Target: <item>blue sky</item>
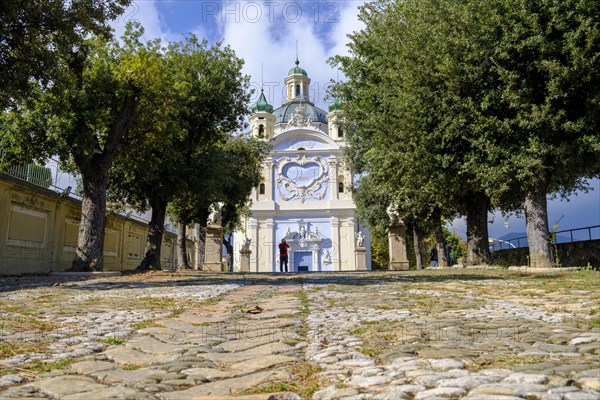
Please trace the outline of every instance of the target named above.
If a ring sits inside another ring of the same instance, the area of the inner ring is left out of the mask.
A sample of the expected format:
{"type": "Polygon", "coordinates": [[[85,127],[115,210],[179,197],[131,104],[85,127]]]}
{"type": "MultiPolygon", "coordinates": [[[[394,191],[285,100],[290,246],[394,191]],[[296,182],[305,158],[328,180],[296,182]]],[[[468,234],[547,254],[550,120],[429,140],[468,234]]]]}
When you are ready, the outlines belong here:
{"type": "Polygon", "coordinates": [[[264,86],[268,101],[275,106],[280,105],[283,97],[283,80],[296,59],[296,41],[298,41],[298,54],[301,66],[306,69],[311,79],[311,94],[313,101],[325,109],[330,100],[326,98],[327,87],[332,79],[337,79],[338,72],[327,64],[327,59],[333,55],[346,53],[347,35],[362,28],[362,24],[357,19],[358,7],[365,1],[315,1],[263,0],[254,1],[170,0],[156,1],[136,0],[114,25],[117,35],[123,33],[125,21],[137,20],[145,27],[147,39],[159,37],[165,41],[180,41],[184,35],[191,32],[211,42],[222,41],[232,47],[245,62],[244,72],[250,76],[256,99],[264,76],[264,86]]]}
{"type": "MultiPolygon", "coordinates": [[[[134,0],[133,4],[113,26],[118,36],[123,32],[125,21],[137,20],[145,27],[147,40],[158,37],[166,41],[178,41],[186,34],[191,32],[211,42],[222,41],[236,51],[237,55],[245,60],[244,72],[250,76],[256,99],[264,77],[264,86],[268,101],[276,107],[280,105],[283,97],[283,80],[294,63],[296,56],[296,41],[298,41],[298,54],[301,66],[306,69],[311,80],[311,97],[316,104],[325,109],[331,100],[326,98],[326,90],[332,79],[337,79],[339,73],[327,64],[327,58],[337,54],[347,54],[348,34],[360,30],[363,26],[357,19],[358,8],[365,0],[325,1],[296,0],[219,1],[205,0],[134,0]]],[[[550,227],[558,221],[558,231],[600,224],[600,180],[596,179],[591,182],[592,191],[573,196],[568,200],[550,200],[548,206],[550,227]]],[[[500,213],[490,214],[489,223],[490,237],[497,238],[511,232],[525,232],[525,217],[511,216],[507,222],[500,213]]],[[[463,237],[466,231],[464,220],[455,220],[450,227],[463,237]]]]}

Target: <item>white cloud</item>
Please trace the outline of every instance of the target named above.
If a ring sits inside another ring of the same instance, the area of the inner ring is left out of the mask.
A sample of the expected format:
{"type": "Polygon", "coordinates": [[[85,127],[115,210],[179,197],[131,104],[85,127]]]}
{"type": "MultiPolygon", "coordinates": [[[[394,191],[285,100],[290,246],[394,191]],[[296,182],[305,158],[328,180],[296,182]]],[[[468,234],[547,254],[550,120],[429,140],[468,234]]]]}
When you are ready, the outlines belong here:
{"type": "Polygon", "coordinates": [[[283,99],[283,81],[296,58],[296,40],[298,40],[298,52],[301,66],[307,71],[311,81],[311,96],[313,101],[325,109],[331,100],[325,101],[326,91],[331,79],[336,79],[338,73],[327,64],[327,58],[339,53],[346,53],[345,46],[348,41],[347,34],[361,28],[357,18],[358,7],[364,1],[350,1],[302,3],[302,16],[298,14],[299,4],[291,1],[269,2],[256,2],[229,2],[221,7],[215,18],[225,44],[229,44],[246,63],[244,72],[249,75],[257,92],[261,83],[261,65],[264,65],[264,75],[265,89],[269,102],[278,107],[283,99]]]}
{"type": "Polygon", "coordinates": [[[165,43],[171,41],[181,40],[181,34],[172,32],[167,26],[157,7],[157,2],[153,1],[138,0],[133,2],[121,16],[115,21],[111,25],[115,31],[115,36],[120,38],[125,31],[125,26],[128,21],[137,21],[141,23],[144,28],[144,39],[149,40],[159,38],[165,43]]]}

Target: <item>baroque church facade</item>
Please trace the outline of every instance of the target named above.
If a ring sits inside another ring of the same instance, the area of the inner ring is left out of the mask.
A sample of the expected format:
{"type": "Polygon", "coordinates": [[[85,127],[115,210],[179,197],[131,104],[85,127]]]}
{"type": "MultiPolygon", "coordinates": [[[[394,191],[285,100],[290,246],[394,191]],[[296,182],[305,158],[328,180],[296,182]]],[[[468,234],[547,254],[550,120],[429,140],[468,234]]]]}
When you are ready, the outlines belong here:
{"type": "Polygon", "coordinates": [[[253,107],[249,120],[251,136],[269,142],[273,147],[263,163],[260,184],[253,191],[251,197],[250,216],[242,222],[242,229],[234,234],[235,247],[234,270],[248,270],[252,272],[279,272],[278,244],[284,239],[290,245],[289,272],[336,271],[351,271],[370,268],[369,231],[357,221],[351,189],[353,178],[344,156],[346,140],[341,121],[339,100],[334,101],[327,112],[315,106],[309,97],[310,78],[296,59],[296,66],[290,70],[284,81],[286,90],[286,99],[280,107],[275,110],[268,102],[263,91],[253,107]],[[357,248],[367,248],[366,263],[357,261],[357,248]]]}

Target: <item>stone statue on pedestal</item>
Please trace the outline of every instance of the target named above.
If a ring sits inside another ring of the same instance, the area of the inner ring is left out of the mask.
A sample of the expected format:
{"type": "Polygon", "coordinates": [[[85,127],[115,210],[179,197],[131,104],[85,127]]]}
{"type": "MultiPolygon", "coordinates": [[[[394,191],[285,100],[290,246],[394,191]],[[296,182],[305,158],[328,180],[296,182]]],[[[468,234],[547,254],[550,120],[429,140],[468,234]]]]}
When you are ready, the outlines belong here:
{"type": "Polygon", "coordinates": [[[400,214],[398,208],[399,208],[397,204],[391,203],[388,207],[386,211],[390,220],[390,225],[405,225],[400,217],[400,214]]]}
{"type": "Polygon", "coordinates": [[[218,203],[212,203],[209,209],[210,213],[208,219],[208,225],[211,226],[221,226],[222,222],[222,209],[224,205],[223,201],[218,203]]]}
{"type": "Polygon", "coordinates": [[[360,231],[356,233],[356,247],[362,247],[364,246],[364,242],[365,236],[362,232],[363,231],[360,231]]]}
{"type": "Polygon", "coordinates": [[[250,250],[251,239],[246,237],[244,241],[242,246],[241,251],[245,252],[250,250]]]}

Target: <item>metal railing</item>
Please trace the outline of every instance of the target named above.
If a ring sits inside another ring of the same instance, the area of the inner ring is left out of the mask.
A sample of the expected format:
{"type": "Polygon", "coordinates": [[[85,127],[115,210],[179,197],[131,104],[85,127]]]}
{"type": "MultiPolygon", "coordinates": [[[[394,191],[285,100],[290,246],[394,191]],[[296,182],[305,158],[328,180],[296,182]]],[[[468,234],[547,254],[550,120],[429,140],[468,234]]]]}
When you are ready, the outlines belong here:
{"type": "MultiPolygon", "coordinates": [[[[63,197],[68,197],[81,200],[82,196],[79,191],[82,186],[80,176],[61,169],[58,159],[50,158],[42,165],[36,163],[32,163],[22,166],[12,166],[5,170],[0,172],[10,176],[53,191],[59,194],[63,197]]],[[[118,215],[127,218],[131,218],[146,223],[147,221],[134,214],[131,210],[118,211],[118,215]]],[[[176,233],[175,228],[167,229],[169,232],[176,233]]],[[[0,148],[0,160],[4,154],[0,148]]]]}
{"type": "MultiPolygon", "coordinates": [[[[600,239],[600,225],[599,225],[585,227],[565,230],[553,232],[549,232],[548,237],[551,244],[570,243],[575,242],[596,240],[600,239]]],[[[496,248],[495,244],[490,246],[492,251],[510,248],[528,247],[527,236],[505,240],[497,240],[500,248],[496,248]],[[508,246],[501,246],[505,244],[508,246]]]]}
{"type": "MultiPolygon", "coordinates": [[[[81,200],[82,196],[78,194],[76,189],[81,186],[81,178],[60,168],[60,164],[58,160],[50,158],[43,165],[33,162],[27,165],[17,166],[10,167],[2,172],[5,174],[54,191],[67,197],[71,197],[81,200]]],[[[0,160],[3,155],[0,149],[0,160]]]]}

